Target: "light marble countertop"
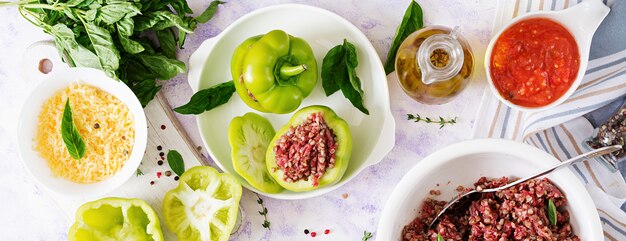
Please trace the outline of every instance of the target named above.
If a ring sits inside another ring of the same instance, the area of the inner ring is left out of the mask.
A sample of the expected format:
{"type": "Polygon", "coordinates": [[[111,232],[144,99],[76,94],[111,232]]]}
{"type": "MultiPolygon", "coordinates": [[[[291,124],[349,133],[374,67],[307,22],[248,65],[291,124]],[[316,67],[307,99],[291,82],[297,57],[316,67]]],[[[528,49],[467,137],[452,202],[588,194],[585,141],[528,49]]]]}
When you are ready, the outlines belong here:
{"type": "MultiPolygon", "coordinates": [[[[489,41],[496,1],[488,0],[447,0],[429,1],[421,0],[420,4],[424,10],[426,25],[460,26],[462,34],[468,39],[474,51],[476,66],[474,79],[463,93],[451,103],[438,106],[429,106],[420,104],[407,97],[398,86],[392,73],[389,79],[392,112],[396,120],[396,146],[379,164],[368,168],[350,182],[338,189],[320,197],[296,201],[275,200],[270,198],[264,198],[272,228],[270,232],[261,226],[262,218],[257,212],[259,207],[252,192],[245,190],[242,198],[243,222],[238,232],[232,236],[230,240],[360,240],[365,229],[375,233],[383,207],[393,188],[406,172],[425,156],[449,144],[471,138],[471,129],[485,84],[482,62],[485,48],[489,41]],[[427,116],[458,117],[459,124],[441,129],[436,125],[406,121],[406,113],[417,113],[427,116]],[[321,233],[326,229],[332,230],[329,235],[318,235],[315,239],[303,234],[304,228],[321,233]]],[[[51,38],[22,18],[14,8],[0,8],[0,104],[0,164],[0,221],[0,240],[67,240],[66,232],[71,224],[48,194],[31,179],[19,157],[16,141],[17,116],[25,98],[36,82],[24,79],[19,70],[21,57],[27,47],[34,42],[51,38]]],[[[301,3],[320,7],[334,12],[345,18],[364,32],[376,49],[382,60],[385,60],[391,40],[408,4],[409,0],[373,0],[369,1],[347,0],[295,0],[263,0],[259,1],[231,1],[221,6],[213,19],[208,23],[199,26],[193,35],[189,36],[183,50],[178,51],[178,58],[186,62],[190,54],[206,39],[215,36],[236,19],[255,9],[281,3],[301,3]]],[[[172,106],[179,106],[187,102],[192,93],[184,75],[180,75],[164,84],[163,90],[172,106]]],[[[200,137],[193,116],[179,116],[177,116],[195,143],[201,145],[200,137]]],[[[189,1],[192,8],[198,12],[208,5],[209,1],[189,1]]]]}

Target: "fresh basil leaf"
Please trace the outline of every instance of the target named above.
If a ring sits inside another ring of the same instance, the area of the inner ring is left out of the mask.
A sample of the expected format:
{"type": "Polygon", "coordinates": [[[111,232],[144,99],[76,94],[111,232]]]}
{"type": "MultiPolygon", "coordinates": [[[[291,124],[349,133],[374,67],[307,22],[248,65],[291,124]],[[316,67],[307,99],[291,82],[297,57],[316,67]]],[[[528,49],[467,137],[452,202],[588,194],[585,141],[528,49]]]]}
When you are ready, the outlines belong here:
{"type": "Polygon", "coordinates": [[[225,103],[227,103],[235,91],[234,83],[231,79],[231,81],[225,82],[197,92],[193,95],[188,103],[184,105],[174,109],[175,112],[182,114],[193,114],[197,115],[210,110],[225,103]]]}
{"type": "Polygon", "coordinates": [[[119,64],[120,56],[118,51],[114,43],[110,32],[103,28],[98,26],[91,22],[84,22],[84,26],[87,33],[90,39],[96,54],[98,57],[102,66],[103,71],[110,75],[119,68],[119,64]]]}
{"type": "Polygon", "coordinates": [[[140,43],[134,40],[133,40],[128,36],[122,34],[118,32],[119,36],[119,39],[123,49],[128,53],[133,54],[142,53],[145,49],[140,43]]]}
{"type": "MultiPolygon", "coordinates": [[[[93,22],[97,18],[98,10],[97,8],[93,8],[86,11],[82,14],[84,20],[87,21],[93,22]]],[[[72,12],[71,11],[67,11],[68,16],[71,16],[72,12]]],[[[78,22],[79,21],[77,17],[76,19],[74,16],[74,20],[78,22]]]]}
{"type": "Polygon", "coordinates": [[[59,47],[60,55],[63,56],[69,55],[73,66],[80,67],[87,67],[101,69],[102,67],[99,60],[98,56],[82,45],[79,44],[74,37],[74,32],[68,28],[65,24],[60,23],[55,25],[50,29],[55,39],[56,46],[59,47]]]}
{"type": "Polygon", "coordinates": [[[392,73],[395,69],[395,60],[396,54],[402,42],[412,33],[422,28],[423,26],[423,14],[422,9],[418,3],[414,0],[412,0],[410,5],[406,10],[401,23],[396,31],[387,56],[387,59],[384,66],[386,74],[392,73]]]}
{"type": "Polygon", "coordinates": [[[79,8],[83,8],[91,6],[96,0],[78,0],[74,2],[81,2],[79,3],[74,7],[79,8]]]}
{"type": "Polygon", "coordinates": [[[552,225],[556,225],[557,223],[557,212],[556,207],[552,199],[549,199],[548,206],[548,218],[550,222],[552,225]]]}
{"type": "Polygon", "coordinates": [[[198,22],[203,23],[205,23],[209,21],[213,16],[216,12],[220,4],[224,4],[226,2],[218,1],[212,1],[204,12],[195,18],[198,22]]]}
{"type": "Polygon", "coordinates": [[[130,17],[137,15],[141,13],[140,9],[134,4],[130,2],[115,2],[117,3],[105,5],[98,9],[98,13],[95,20],[103,22],[107,24],[113,24],[127,16],[130,17]]]}
{"type": "Polygon", "coordinates": [[[180,73],[185,73],[186,69],[185,63],[176,59],[172,59],[165,56],[159,53],[154,54],[140,53],[134,56],[149,70],[155,73],[158,79],[163,80],[168,80],[180,73]]]}
{"type": "Polygon", "coordinates": [[[167,9],[167,5],[173,4],[177,1],[175,0],[142,0],[142,9],[141,7],[142,12],[149,12],[167,9]]]}
{"type": "Polygon", "coordinates": [[[356,47],[345,39],[343,45],[346,52],[345,56],[348,73],[348,75],[352,88],[358,92],[361,96],[364,94],[361,88],[361,83],[356,73],[356,69],[358,65],[358,59],[356,51],[356,47]]]}
{"type": "Polygon", "coordinates": [[[74,122],[73,117],[72,111],[69,100],[66,101],[63,113],[61,125],[61,132],[62,138],[65,144],[69,154],[73,159],[80,160],[85,155],[86,151],[85,144],[74,122]]]}
{"type": "Polygon", "coordinates": [[[326,55],[323,60],[322,65],[322,70],[321,74],[322,80],[322,85],[325,92],[326,96],[329,96],[341,89],[338,83],[344,80],[339,80],[344,77],[344,75],[335,73],[341,73],[342,63],[344,60],[345,51],[342,45],[339,45],[332,48],[326,55]]]}
{"type": "MultiPolygon", "coordinates": [[[[185,43],[187,33],[180,29],[178,31],[178,37],[177,41],[178,43],[178,47],[181,49],[183,49],[184,41],[185,43]]],[[[197,22],[194,18],[190,17],[185,17],[184,16],[183,21],[190,29],[195,30],[195,29],[197,26],[197,22]]]]}
{"type": "Polygon", "coordinates": [[[143,81],[147,79],[156,79],[158,76],[153,72],[148,69],[138,60],[133,57],[128,57],[124,64],[121,65],[119,71],[120,77],[128,86],[132,88],[132,86],[136,83],[143,81]]]}
{"type": "Polygon", "coordinates": [[[131,89],[135,94],[143,107],[147,106],[148,103],[155,97],[157,93],[161,88],[161,86],[157,86],[156,84],[156,80],[154,79],[146,79],[142,81],[141,81],[133,86],[132,85],[131,89]]]}
{"type": "Polygon", "coordinates": [[[148,37],[143,36],[137,40],[142,46],[145,50],[147,52],[144,52],[150,54],[154,54],[156,53],[155,48],[155,46],[151,39],[146,38],[148,37]]]}
{"type": "Polygon", "coordinates": [[[172,32],[171,28],[167,28],[169,29],[160,30],[156,31],[156,35],[160,45],[160,48],[166,57],[173,59],[176,59],[176,52],[177,46],[176,39],[173,32],[172,32]]]}
{"type": "Polygon", "coordinates": [[[437,241],[445,241],[445,239],[439,234],[437,234],[437,241]]]}
{"type": "Polygon", "coordinates": [[[65,5],[69,7],[74,7],[79,5],[83,3],[84,2],[86,1],[84,0],[70,0],[66,2],[65,1],[65,5]]]}
{"type": "Polygon", "coordinates": [[[186,13],[191,14],[193,13],[192,9],[188,6],[188,4],[186,0],[177,0],[179,1],[174,1],[170,4],[171,6],[177,14],[178,16],[183,17],[184,17],[186,13]]]}
{"type": "Polygon", "coordinates": [[[184,161],[180,153],[175,150],[169,150],[167,156],[168,163],[173,172],[177,174],[177,175],[181,177],[185,170],[184,161]]]}
{"type": "Polygon", "coordinates": [[[144,15],[140,15],[135,17],[135,31],[143,32],[150,29],[153,30],[160,30],[165,29],[171,27],[176,27],[189,34],[194,31],[188,27],[179,16],[174,14],[168,10],[162,10],[148,13],[144,15]]]}
{"type": "Polygon", "coordinates": [[[134,20],[130,17],[125,17],[116,23],[118,34],[119,39],[123,49],[127,52],[131,54],[136,54],[141,52],[146,49],[138,42],[129,37],[133,35],[134,27],[134,20]]]}
{"type": "Polygon", "coordinates": [[[364,93],[361,87],[361,82],[357,75],[356,70],[358,66],[358,59],[356,49],[356,47],[345,39],[344,38],[344,43],[333,48],[327,53],[323,60],[321,78],[322,76],[322,85],[327,96],[331,95],[341,88],[343,94],[352,104],[352,105],[365,114],[369,115],[369,111],[363,106],[363,97],[364,93]]]}

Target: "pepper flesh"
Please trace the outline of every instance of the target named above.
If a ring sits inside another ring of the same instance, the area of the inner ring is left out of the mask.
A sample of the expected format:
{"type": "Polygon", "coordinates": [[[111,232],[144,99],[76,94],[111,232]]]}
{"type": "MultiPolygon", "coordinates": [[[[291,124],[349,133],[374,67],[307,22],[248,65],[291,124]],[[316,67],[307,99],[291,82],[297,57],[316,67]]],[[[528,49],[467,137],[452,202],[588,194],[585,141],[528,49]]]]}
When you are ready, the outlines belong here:
{"type": "Polygon", "coordinates": [[[296,192],[308,191],[313,190],[336,183],[341,179],[348,167],[352,150],[352,138],[349,126],[346,121],[341,118],[329,107],[317,105],[303,108],[296,112],[287,124],[277,131],[269,145],[266,154],[266,162],[269,174],[276,180],[276,182],[288,190],[296,192]],[[317,181],[313,178],[303,179],[293,182],[289,182],[285,180],[285,172],[279,167],[274,149],[281,137],[293,127],[299,126],[306,121],[309,116],[314,113],[318,113],[322,115],[326,124],[332,130],[335,135],[335,140],[337,144],[337,148],[335,152],[335,161],[333,167],[328,167],[323,175],[317,181]]]}
{"type": "Polygon", "coordinates": [[[255,110],[280,114],[289,113],[297,109],[304,98],[308,96],[316,85],[318,76],[317,64],[311,48],[305,40],[292,36],[281,30],[273,30],[264,35],[253,36],[242,43],[236,48],[231,61],[231,72],[238,95],[246,104],[255,110]]]}
{"type": "Polygon", "coordinates": [[[138,199],[116,198],[113,197],[109,198],[105,198],[83,204],[76,212],[76,221],[70,229],[68,233],[68,240],[72,241],[117,240],[144,240],[159,241],[163,240],[159,219],[154,211],[145,201],[138,199]]]}

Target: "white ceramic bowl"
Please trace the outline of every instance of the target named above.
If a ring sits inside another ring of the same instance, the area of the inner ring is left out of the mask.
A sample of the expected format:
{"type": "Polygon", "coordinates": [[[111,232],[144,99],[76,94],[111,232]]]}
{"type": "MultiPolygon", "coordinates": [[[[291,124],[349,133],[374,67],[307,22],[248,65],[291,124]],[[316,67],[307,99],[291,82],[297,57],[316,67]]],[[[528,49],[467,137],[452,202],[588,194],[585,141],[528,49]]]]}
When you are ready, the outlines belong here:
{"type": "Polygon", "coordinates": [[[108,77],[100,70],[85,68],[73,68],[64,70],[51,72],[48,78],[41,81],[37,87],[31,92],[24,105],[21,112],[18,130],[18,141],[20,153],[24,163],[34,178],[44,187],[60,195],[70,197],[96,197],[109,192],[121,185],[134,175],[143,157],[147,142],[147,125],[145,116],[142,106],[131,90],[123,83],[108,77]],[[34,148],[34,139],[36,135],[38,119],[43,103],[57,92],[68,86],[72,83],[84,83],[98,88],[113,95],[127,105],[134,118],[135,128],[135,140],[131,154],[122,169],[112,176],[100,182],[88,184],[79,184],[54,175],[51,171],[46,160],[42,159],[39,154],[34,148]]]}
{"type": "Polygon", "coordinates": [[[498,32],[494,34],[486,50],[484,65],[489,86],[493,94],[501,101],[508,106],[515,109],[528,112],[536,111],[540,111],[552,108],[562,103],[573,94],[580,84],[584,76],[587,67],[590,47],[592,38],[597,28],[608,13],[610,9],[600,1],[596,0],[588,0],[575,6],[564,10],[556,11],[542,11],[534,12],[518,16],[500,28],[498,32]],[[578,72],[576,78],[566,93],[553,102],[547,105],[539,107],[528,107],[517,105],[502,97],[493,83],[491,76],[490,67],[492,52],[495,43],[503,32],[511,26],[523,20],[531,19],[532,18],[546,18],[561,24],[564,27],[573,35],[577,43],[580,56],[580,63],[578,72]]]}
{"type": "MultiPolygon", "coordinates": [[[[508,140],[498,139],[480,139],[455,144],[442,149],[426,157],[411,169],[401,180],[392,193],[384,208],[377,232],[377,240],[393,241],[400,240],[403,227],[419,215],[423,201],[429,196],[429,190],[436,189],[441,190],[441,195],[433,198],[447,201],[457,194],[455,190],[459,184],[470,188],[481,176],[492,177],[526,177],[559,162],[556,158],[536,148],[520,143],[508,140]]],[[[601,224],[595,206],[585,188],[575,175],[567,168],[561,168],[547,176],[565,195],[568,201],[567,208],[571,215],[571,223],[575,234],[585,241],[599,241],[604,240],[601,224]]]]}
{"type": "MultiPolygon", "coordinates": [[[[297,4],[285,4],[263,8],[252,12],[238,19],[216,37],[207,40],[190,56],[188,80],[193,90],[197,91],[231,79],[230,64],[232,55],[236,47],[249,37],[266,33],[274,29],[281,29],[292,35],[305,39],[311,46],[318,64],[318,71],[321,71],[322,59],[331,48],[342,43],[345,38],[356,46],[359,64],[356,70],[364,91],[364,104],[371,114],[365,115],[350,104],[340,91],[328,97],[324,94],[321,78],[311,94],[302,103],[298,109],[312,105],[325,105],[330,107],[341,117],[349,123],[353,139],[353,149],[349,165],[342,179],[336,184],[306,192],[296,192],[284,191],[272,194],[263,192],[253,187],[237,174],[232,165],[227,132],[229,124],[233,117],[242,115],[248,112],[257,112],[249,107],[235,94],[230,98],[229,102],[210,111],[197,115],[197,122],[202,139],[211,157],[224,172],[235,175],[245,188],[276,199],[301,199],[322,195],[335,189],[346,183],[368,166],[376,164],[392,149],[395,142],[395,122],[391,113],[386,75],[377,53],[365,35],[347,20],[329,11],[315,7],[297,4]]],[[[258,113],[270,121],[276,130],[288,122],[293,113],[283,115],[267,113],[258,113]]]]}

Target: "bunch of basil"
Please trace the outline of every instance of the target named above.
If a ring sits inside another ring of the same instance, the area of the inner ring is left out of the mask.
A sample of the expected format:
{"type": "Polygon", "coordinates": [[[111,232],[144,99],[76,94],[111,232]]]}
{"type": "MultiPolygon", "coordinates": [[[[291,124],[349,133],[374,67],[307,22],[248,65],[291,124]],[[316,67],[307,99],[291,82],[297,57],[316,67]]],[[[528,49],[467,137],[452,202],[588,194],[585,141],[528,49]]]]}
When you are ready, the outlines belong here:
{"type": "Polygon", "coordinates": [[[161,87],[157,85],[156,80],[169,80],[178,74],[186,71],[185,63],[176,59],[176,49],[182,48],[187,34],[192,32],[199,23],[204,23],[211,19],[221,1],[213,1],[202,14],[194,18],[186,15],[193,13],[185,0],[24,0],[15,2],[0,2],[0,6],[17,6],[21,15],[30,22],[53,36],[57,47],[64,60],[71,66],[97,68],[114,78],[118,78],[130,87],[144,106],[154,97],[161,87]]]}

